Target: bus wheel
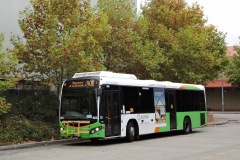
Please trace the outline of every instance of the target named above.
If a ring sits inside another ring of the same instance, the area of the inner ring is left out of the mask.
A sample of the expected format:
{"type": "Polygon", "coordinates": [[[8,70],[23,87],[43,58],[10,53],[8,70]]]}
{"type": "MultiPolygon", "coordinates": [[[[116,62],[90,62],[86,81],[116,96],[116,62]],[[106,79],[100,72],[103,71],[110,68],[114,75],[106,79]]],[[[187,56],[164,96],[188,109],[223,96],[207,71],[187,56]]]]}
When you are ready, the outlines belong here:
{"type": "Polygon", "coordinates": [[[190,119],[187,117],[184,118],[183,126],[183,130],[184,134],[188,134],[192,132],[192,128],[190,119]]]}
{"type": "Polygon", "coordinates": [[[99,142],[99,138],[90,138],[91,143],[96,144],[99,142]]]}
{"type": "Polygon", "coordinates": [[[134,125],[135,124],[131,121],[130,121],[127,126],[126,134],[126,138],[127,142],[132,142],[134,140],[136,132],[134,125]]]}

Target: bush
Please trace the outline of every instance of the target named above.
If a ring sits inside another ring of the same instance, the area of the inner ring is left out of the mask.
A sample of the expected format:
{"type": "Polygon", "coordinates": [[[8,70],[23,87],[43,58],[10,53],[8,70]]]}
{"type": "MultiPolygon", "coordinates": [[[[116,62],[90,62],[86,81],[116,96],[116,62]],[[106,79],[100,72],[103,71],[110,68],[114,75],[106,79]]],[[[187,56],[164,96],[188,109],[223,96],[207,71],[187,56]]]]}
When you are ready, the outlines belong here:
{"type": "Polygon", "coordinates": [[[7,101],[13,104],[11,110],[0,118],[0,145],[14,144],[31,141],[40,141],[49,140],[53,138],[57,139],[61,137],[59,137],[59,132],[58,119],[56,110],[58,107],[58,98],[54,94],[49,91],[23,91],[19,92],[13,91],[9,91],[5,93],[7,101]]]}

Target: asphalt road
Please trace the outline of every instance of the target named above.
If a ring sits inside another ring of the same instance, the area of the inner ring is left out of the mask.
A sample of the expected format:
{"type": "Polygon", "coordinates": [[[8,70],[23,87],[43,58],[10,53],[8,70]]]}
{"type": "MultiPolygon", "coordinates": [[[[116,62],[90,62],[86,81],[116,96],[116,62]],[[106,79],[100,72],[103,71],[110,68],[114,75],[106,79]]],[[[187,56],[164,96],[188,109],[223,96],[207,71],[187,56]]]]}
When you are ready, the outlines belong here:
{"type": "Polygon", "coordinates": [[[178,132],[159,134],[155,135],[141,136],[141,139],[132,143],[127,143],[120,139],[99,141],[101,142],[97,145],[93,145],[88,141],[74,142],[62,144],[57,144],[21,149],[0,151],[0,160],[46,160],[63,160],[68,159],[75,160],[103,160],[144,160],[150,159],[173,160],[227,160],[225,159],[234,160],[239,160],[240,154],[240,114],[214,114],[214,117],[227,120],[226,124],[209,126],[193,130],[193,133],[188,135],[184,135],[178,132]]]}

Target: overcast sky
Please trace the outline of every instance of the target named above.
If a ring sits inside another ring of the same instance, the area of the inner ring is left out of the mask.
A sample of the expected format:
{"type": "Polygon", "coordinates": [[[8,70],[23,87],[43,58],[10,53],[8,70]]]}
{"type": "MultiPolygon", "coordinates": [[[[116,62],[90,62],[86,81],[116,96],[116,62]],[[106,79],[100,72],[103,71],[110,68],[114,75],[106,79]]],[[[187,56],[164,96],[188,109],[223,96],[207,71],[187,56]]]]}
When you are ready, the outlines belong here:
{"type": "Polygon", "coordinates": [[[20,28],[18,24],[19,12],[20,11],[24,9],[29,3],[29,0],[0,0],[0,33],[4,33],[5,37],[5,40],[3,44],[4,47],[9,47],[9,39],[11,35],[12,34],[21,34],[20,28]]]}
{"type": "MultiPolygon", "coordinates": [[[[202,6],[203,6],[204,13],[208,20],[208,24],[213,24],[211,25],[217,26],[218,30],[228,34],[227,35],[226,39],[227,45],[238,45],[239,41],[238,37],[240,36],[240,23],[238,18],[240,15],[240,0],[185,0],[190,4],[196,2],[202,6]]],[[[19,11],[23,10],[29,3],[30,0],[0,0],[0,33],[4,33],[6,38],[4,39],[6,39],[3,45],[9,47],[9,43],[8,43],[10,35],[13,34],[21,34],[21,32],[17,21],[19,17],[19,11]]]]}
{"type": "Polygon", "coordinates": [[[227,35],[226,39],[227,45],[239,45],[239,41],[238,37],[240,36],[240,24],[239,20],[240,14],[240,8],[239,10],[240,4],[240,0],[185,0],[190,4],[194,3],[192,2],[197,2],[201,7],[202,5],[204,13],[208,20],[208,24],[211,24],[217,27],[219,31],[221,31],[225,33],[227,33],[227,35]]]}

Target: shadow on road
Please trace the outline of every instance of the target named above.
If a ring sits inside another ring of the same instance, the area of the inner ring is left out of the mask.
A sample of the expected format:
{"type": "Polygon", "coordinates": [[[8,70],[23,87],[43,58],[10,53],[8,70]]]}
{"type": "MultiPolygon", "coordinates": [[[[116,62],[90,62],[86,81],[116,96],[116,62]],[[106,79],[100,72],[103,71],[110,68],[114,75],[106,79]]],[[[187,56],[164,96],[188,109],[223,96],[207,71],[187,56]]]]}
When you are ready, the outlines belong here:
{"type": "MultiPolygon", "coordinates": [[[[83,139],[85,140],[79,139],[79,142],[70,143],[66,144],[63,145],[68,146],[76,147],[87,146],[99,146],[112,145],[125,143],[129,143],[130,142],[125,142],[127,141],[123,138],[116,138],[112,139],[106,139],[98,140],[100,141],[96,144],[97,143],[93,143],[89,140],[83,139]]],[[[132,142],[132,143],[140,141],[144,141],[163,138],[169,137],[182,136],[186,135],[181,131],[174,131],[172,132],[161,133],[155,134],[151,134],[140,136],[140,139],[136,141],[132,142]]],[[[190,134],[188,135],[195,134],[202,132],[202,131],[197,130],[199,131],[194,131],[190,134]]]]}

